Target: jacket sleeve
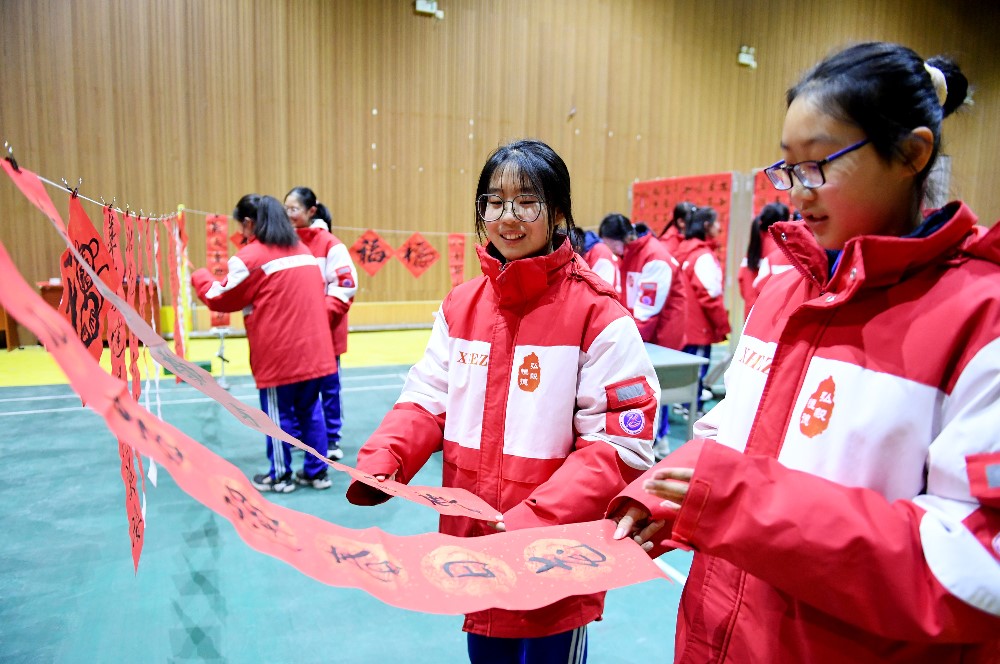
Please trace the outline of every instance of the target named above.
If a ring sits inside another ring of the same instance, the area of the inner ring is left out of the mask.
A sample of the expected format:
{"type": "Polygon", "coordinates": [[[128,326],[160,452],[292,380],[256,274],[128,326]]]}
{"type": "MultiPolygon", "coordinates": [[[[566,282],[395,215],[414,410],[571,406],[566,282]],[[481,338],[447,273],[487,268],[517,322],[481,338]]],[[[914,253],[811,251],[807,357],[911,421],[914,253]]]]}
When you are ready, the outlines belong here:
{"type": "Polygon", "coordinates": [[[236,312],[252,304],[253,286],[254,281],[247,266],[237,254],[228,259],[228,273],[223,281],[216,281],[210,271],[205,268],[200,268],[194,271],[191,276],[191,284],[200,300],[212,311],[225,312],[236,312]]]}
{"type": "Polygon", "coordinates": [[[613,288],[616,282],[616,276],[618,272],[618,266],[606,257],[601,257],[596,260],[592,267],[593,271],[613,288]]]}
{"type": "Polygon", "coordinates": [[[347,246],[338,242],[330,247],[325,263],[326,302],[328,310],[335,320],[347,312],[357,291],[358,276],[347,246]]]}
{"type": "Polygon", "coordinates": [[[503,515],[508,530],[601,519],[610,500],[652,464],[653,427],[659,401],[659,390],[654,371],[631,318],[624,314],[603,330],[581,357],[574,422],[577,435],[575,447],[555,473],[533,491],[530,496],[503,515]]]}
{"type": "Polygon", "coordinates": [[[910,499],[891,502],[871,489],[846,486],[784,466],[771,457],[745,455],[717,443],[705,441],[688,493],[674,524],[671,539],[729,561],[792,596],[842,620],[889,638],[918,641],[974,642],[996,637],[1000,630],[1000,427],[1000,341],[995,340],[971,360],[942,407],[942,429],[929,448],[926,491],[910,499]]]}
{"type": "MultiPolygon", "coordinates": [[[[376,430],[359,450],[356,468],[370,474],[397,474],[395,480],[408,484],[433,453],[442,449],[448,390],[449,334],[444,315],[439,309],[425,354],[409,371],[400,397],[376,430]]],[[[376,504],[388,500],[388,495],[357,482],[352,482],[347,491],[348,500],[355,504],[376,504]]]]}
{"type": "Polygon", "coordinates": [[[723,276],[721,267],[712,254],[706,252],[697,257],[691,269],[691,286],[701,308],[712,325],[713,330],[719,337],[724,338],[731,330],[727,313],[723,300],[723,276]]]}

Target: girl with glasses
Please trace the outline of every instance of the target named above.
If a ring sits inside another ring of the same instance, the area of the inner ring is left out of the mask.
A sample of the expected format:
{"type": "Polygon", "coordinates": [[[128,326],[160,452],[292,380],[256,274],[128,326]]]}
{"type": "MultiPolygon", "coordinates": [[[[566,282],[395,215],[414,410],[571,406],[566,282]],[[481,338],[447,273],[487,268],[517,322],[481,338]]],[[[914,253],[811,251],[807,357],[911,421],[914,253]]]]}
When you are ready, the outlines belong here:
{"type": "MultiPolygon", "coordinates": [[[[347,352],[348,328],[348,311],[352,304],[357,288],[358,280],[357,271],[347,247],[325,227],[331,217],[326,207],[318,201],[315,192],[308,187],[298,186],[289,191],[284,200],[285,209],[299,237],[315,258],[323,275],[325,301],[338,369],[341,355],[347,352]]],[[[334,460],[343,459],[343,452],[339,445],[343,420],[340,377],[338,372],[326,376],[321,387],[322,412],[316,414],[325,428],[328,441],[327,458],[334,460]]],[[[307,478],[296,476],[300,483],[307,484],[307,478]]]]}
{"type": "Polygon", "coordinates": [[[678,543],[697,551],[680,605],[675,656],[678,661],[751,662],[948,662],[993,660],[1000,650],[1000,226],[985,230],[966,205],[955,200],[938,210],[922,210],[927,179],[940,149],[942,120],[961,106],[969,90],[966,78],[949,58],[924,60],[907,47],[865,42],[824,59],[790,90],[781,143],[784,160],[775,176],[779,187],[791,184],[791,199],[805,223],[776,223],[771,233],[794,268],[770,279],[757,300],[726,375],[727,397],[696,425],[696,438],[663,461],[612,505],[618,537],[633,535],[653,556],[678,543]]]}
{"type": "MultiPolygon", "coordinates": [[[[544,142],[525,140],[499,147],[488,159],[480,175],[475,200],[475,224],[483,244],[476,248],[484,275],[459,285],[446,296],[437,314],[425,355],[409,372],[400,398],[358,454],[358,469],[384,479],[409,482],[434,452],[443,452],[443,486],[468,489],[495,507],[499,518],[491,522],[451,516],[440,517],[440,532],[463,537],[483,536],[503,531],[600,519],[610,499],[652,465],[653,428],[659,394],[658,382],[633,320],[612,289],[592,273],[566,238],[566,229],[573,229],[569,173],[562,159],[544,142]]],[[[472,664],[578,662],[586,661],[586,626],[602,615],[604,594],[567,597],[549,606],[529,611],[491,609],[466,616],[463,629],[468,633],[468,654],[472,664]]],[[[358,482],[348,488],[348,499],[357,504],[377,504],[389,497],[358,482]]]]}
{"type": "MultiPolygon", "coordinates": [[[[253,377],[260,393],[261,408],[283,431],[292,432],[321,455],[327,454],[327,440],[321,420],[314,419],[313,414],[318,405],[320,384],[325,377],[338,371],[323,300],[323,279],[315,260],[296,234],[280,201],[272,197],[249,194],[239,199],[232,217],[241,224],[247,243],[228,262],[228,275],[214,275],[204,267],[191,274],[192,287],[210,310],[224,312],[243,311],[253,377]]],[[[291,444],[266,436],[269,471],[253,476],[253,484],[258,490],[288,493],[297,487],[291,468],[291,444]]],[[[306,453],[301,476],[316,488],[328,488],[327,465],[321,460],[306,453]]]]}

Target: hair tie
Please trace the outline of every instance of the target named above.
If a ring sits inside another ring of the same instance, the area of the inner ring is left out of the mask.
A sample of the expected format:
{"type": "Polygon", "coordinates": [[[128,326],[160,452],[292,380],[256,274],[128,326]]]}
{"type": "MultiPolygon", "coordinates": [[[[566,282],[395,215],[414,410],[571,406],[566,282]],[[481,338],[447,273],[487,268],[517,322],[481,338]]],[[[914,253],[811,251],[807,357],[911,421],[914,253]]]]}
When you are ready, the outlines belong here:
{"type": "Polygon", "coordinates": [[[936,67],[925,62],[924,67],[927,72],[930,76],[939,104],[943,107],[947,98],[947,81],[942,71],[936,67]]]}

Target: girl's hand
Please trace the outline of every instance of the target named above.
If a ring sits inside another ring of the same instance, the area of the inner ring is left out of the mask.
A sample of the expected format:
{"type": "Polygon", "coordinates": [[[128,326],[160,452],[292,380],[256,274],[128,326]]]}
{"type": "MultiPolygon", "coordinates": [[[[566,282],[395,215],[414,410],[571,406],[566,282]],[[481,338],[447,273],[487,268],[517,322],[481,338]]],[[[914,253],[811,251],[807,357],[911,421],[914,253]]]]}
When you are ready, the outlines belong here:
{"type": "Polygon", "coordinates": [[[388,480],[395,481],[396,477],[398,471],[394,471],[391,475],[379,474],[375,474],[374,476],[377,481],[382,482],[388,480]]]}
{"type": "Polygon", "coordinates": [[[688,491],[690,481],[694,472],[692,468],[664,468],[655,472],[651,477],[644,482],[643,489],[648,493],[663,499],[661,507],[669,508],[675,511],[680,509],[681,504],[688,491]]]}
{"type": "Polygon", "coordinates": [[[661,520],[650,521],[650,513],[644,506],[633,501],[627,501],[616,513],[611,516],[612,520],[619,524],[612,538],[618,540],[622,539],[627,535],[633,539],[647,552],[653,548],[652,538],[663,526],[665,522],[661,520]]]}

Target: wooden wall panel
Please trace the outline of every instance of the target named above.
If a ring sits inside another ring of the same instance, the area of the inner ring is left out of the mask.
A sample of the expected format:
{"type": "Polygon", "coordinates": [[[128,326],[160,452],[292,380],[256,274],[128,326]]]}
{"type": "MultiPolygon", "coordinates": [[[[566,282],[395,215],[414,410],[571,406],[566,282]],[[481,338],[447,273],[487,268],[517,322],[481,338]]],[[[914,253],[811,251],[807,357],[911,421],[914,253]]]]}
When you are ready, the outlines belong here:
{"type": "MultiPolygon", "coordinates": [[[[946,52],[957,56],[976,87],[976,105],[945,124],[946,151],[953,155],[952,194],[967,199],[989,224],[999,216],[1000,78],[994,30],[1000,11],[995,4],[963,0],[850,0],[838,3],[792,3],[774,0],[439,0],[444,20],[417,15],[410,0],[213,0],[74,0],[6,0],[0,4],[0,138],[11,142],[22,165],[52,179],[84,177],[82,193],[159,214],[172,212],[179,202],[194,210],[228,214],[239,197],[253,190],[281,197],[292,185],[312,186],[330,209],[342,240],[351,245],[363,228],[377,228],[395,248],[418,230],[444,255],[447,232],[474,232],[472,198],[481,163],[496,145],[527,135],[547,141],[565,158],[572,174],[577,225],[592,229],[607,212],[629,210],[629,186],[638,179],[727,171],[748,172],[777,158],[785,91],[810,64],[845,43],[870,39],[900,40],[924,55],[946,52]],[[754,45],[759,66],[753,71],[735,63],[740,44],[754,45]]],[[[429,322],[425,312],[449,290],[445,259],[417,280],[395,260],[373,277],[362,275],[354,323],[429,322]]],[[[0,186],[0,237],[30,281],[54,276],[61,248],[55,235],[10,185],[0,186]]],[[[195,265],[202,263],[201,215],[191,213],[191,253],[195,265]]],[[[477,270],[470,236],[465,272],[477,270]]],[[[52,190],[56,204],[65,210],[64,195],[52,190]]]]}

